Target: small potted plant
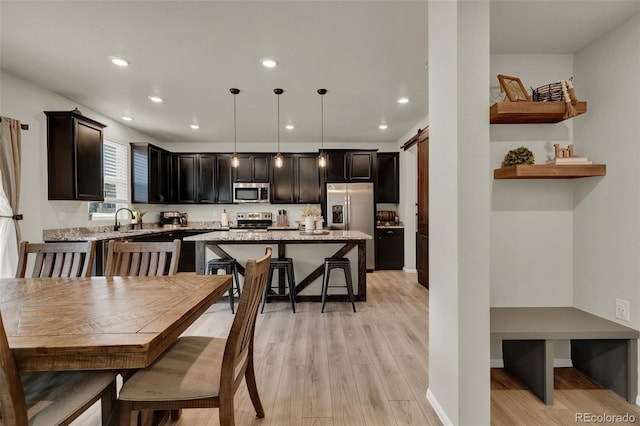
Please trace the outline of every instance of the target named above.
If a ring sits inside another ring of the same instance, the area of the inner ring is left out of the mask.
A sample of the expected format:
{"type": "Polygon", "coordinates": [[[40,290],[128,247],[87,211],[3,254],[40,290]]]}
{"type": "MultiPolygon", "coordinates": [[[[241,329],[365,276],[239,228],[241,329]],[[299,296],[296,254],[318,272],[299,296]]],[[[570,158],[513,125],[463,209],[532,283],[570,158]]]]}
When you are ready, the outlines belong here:
{"type": "Polygon", "coordinates": [[[134,208],[134,210],[133,210],[139,225],[140,230],[141,229],[143,228],[143,224],[142,217],[147,213],[146,211],[142,211],[138,208],[134,208]]]}
{"type": "Polygon", "coordinates": [[[506,167],[525,164],[526,165],[531,165],[535,163],[535,156],[527,147],[522,146],[508,152],[505,156],[501,165],[501,167],[506,167]]]}

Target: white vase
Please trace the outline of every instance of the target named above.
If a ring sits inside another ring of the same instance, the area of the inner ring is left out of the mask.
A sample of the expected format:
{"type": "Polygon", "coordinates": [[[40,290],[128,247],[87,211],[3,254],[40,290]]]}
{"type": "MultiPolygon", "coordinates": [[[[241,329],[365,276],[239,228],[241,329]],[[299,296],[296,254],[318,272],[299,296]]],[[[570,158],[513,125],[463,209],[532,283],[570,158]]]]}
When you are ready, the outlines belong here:
{"type": "Polygon", "coordinates": [[[305,232],[310,233],[312,233],[314,229],[315,225],[315,217],[313,216],[306,216],[305,219],[305,232]]]}

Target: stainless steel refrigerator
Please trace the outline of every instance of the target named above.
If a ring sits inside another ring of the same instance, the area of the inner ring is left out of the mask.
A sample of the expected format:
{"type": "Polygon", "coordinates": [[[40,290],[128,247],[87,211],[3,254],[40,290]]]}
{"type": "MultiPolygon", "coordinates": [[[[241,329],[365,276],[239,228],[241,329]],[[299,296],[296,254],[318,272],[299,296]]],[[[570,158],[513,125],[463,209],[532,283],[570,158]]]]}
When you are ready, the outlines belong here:
{"type": "Polygon", "coordinates": [[[374,240],[374,233],[375,227],[373,183],[326,183],[327,205],[327,225],[329,229],[338,230],[355,230],[363,232],[373,238],[366,241],[366,266],[367,270],[373,270],[375,265],[374,240]]]}

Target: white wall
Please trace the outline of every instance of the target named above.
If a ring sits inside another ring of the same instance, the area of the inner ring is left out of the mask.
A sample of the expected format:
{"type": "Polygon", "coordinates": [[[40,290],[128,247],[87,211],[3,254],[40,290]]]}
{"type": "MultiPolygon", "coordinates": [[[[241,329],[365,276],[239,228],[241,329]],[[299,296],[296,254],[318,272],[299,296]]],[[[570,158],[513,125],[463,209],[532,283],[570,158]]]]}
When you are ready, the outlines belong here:
{"type": "Polygon", "coordinates": [[[33,84],[4,70],[0,70],[0,114],[17,119],[29,126],[29,130],[22,132],[22,178],[20,212],[25,216],[21,224],[23,239],[31,241],[42,241],[42,229],[90,226],[109,223],[90,222],[88,218],[88,202],[72,201],[49,201],[47,193],[47,144],[46,117],[43,111],[70,111],[77,107],[86,116],[107,125],[104,132],[106,138],[116,142],[128,144],[129,141],[138,140],[155,142],[148,137],[85,107],[33,84]]]}
{"type": "Polygon", "coordinates": [[[640,15],[636,15],[627,22],[575,54],[575,79],[578,98],[588,101],[588,111],[584,120],[575,121],[575,143],[592,159],[607,166],[607,176],[600,178],[581,179],[576,181],[574,200],[574,306],[612,320],[622,322],[615,319],[615,297],[630,301],[631,323],[627,325],[640,329],[640,84],[639,72],[640,64],[640,15]]]}
{"type": "Polygon", "coordinates": [[[476,425],[490,424],[489,329],[489,272],[490,180],[488,107],[489,95],[486,83],[489,78],[489,1],[459,1],[455,2],[429,2],[428,16],[429,38],[429,123],[430,139],[429,182],[430,229],[429,258],[430,307],[429,318],[429,388],[427,396],[445,424],[476,425]]]}
{"type": "MultiPolygon", "coordinates": [[[[491,180],[491,306],[573,306],[573,180],[491,180]]],[[[548,156],[553,157],[553,143],[559,143],[562,148],[573,142],[572,132],[574,123],[584,120],[584,115],[555,124],[491,124],[491,171],[499,167],[507,151],[524,145],[534,153],[537,163],[544,163],[548,156]]],[[[567,78],[573,75],[573,55],[491,55],[490,86],[498,86],[497,73],[519,77],[527,89],[567,78]]],[[[579,141],[575,145],[577,154],[590,155],[579,141]]],[[[582,84],[576,81],[579,96],[582,84]]]]}

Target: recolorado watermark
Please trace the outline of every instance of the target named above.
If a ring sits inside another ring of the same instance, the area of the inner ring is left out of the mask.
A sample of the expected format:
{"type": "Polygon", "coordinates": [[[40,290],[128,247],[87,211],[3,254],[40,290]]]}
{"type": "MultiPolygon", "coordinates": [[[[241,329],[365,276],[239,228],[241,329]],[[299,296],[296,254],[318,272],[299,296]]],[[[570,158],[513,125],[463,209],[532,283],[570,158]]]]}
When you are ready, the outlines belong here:
{"type": "Polygon", "coordinates": [[[578,423],[635,423],[636,419],[635,415],[629,413],[623,414],[605,414],[607,413],[597,414],[584,412],[582,413],[575,413],[575,422],[578,423]]]}

